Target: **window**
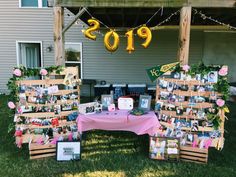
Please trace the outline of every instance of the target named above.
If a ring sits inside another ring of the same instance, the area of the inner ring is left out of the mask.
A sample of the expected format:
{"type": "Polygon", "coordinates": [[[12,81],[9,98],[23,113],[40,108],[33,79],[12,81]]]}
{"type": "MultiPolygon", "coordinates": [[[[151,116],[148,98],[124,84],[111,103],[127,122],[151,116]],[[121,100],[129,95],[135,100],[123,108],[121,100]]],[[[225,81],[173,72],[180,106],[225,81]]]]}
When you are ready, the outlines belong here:
{"type": "Polygon", "coordinates": [[[19,0],[19,7],[38,8],[47,7],[47,0],[19,0]]]}
{"type": "MultiPolygon", "coordinates": [[[[42,42],[31,42],[17,41],[17,62],[18,66],[21,65],[22,65],[28,68],[38,68],[42,67],[42,42]]],[[[37,79],[40,77],[31,77],[29,79],[37,79]]]]}
{"type": "Polygon", "coordinates": [[[79,75],[81,79],[82,77],[82,43],[71,43],[67,42],[69,43],[65,43],[65,60],[66,66],[78,66],[80,73],[79,75]]]}
{"type": "Polygon", "coordinates": [[[40,68],[42,65],[41,46],[41,43],[39,42],[17,42],[17,61],[18,65],[23,65],[28,68],[40,68]]]}

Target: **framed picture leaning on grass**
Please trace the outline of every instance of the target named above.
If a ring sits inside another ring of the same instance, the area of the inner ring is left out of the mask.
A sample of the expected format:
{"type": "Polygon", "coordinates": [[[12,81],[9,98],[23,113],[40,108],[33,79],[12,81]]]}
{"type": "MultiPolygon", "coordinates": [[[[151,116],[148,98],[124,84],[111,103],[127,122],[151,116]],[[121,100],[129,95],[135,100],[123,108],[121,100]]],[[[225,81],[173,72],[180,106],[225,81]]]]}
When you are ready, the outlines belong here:
{"type": "Polygon", "coordinates": [[[81,143],[79,141],[73,142],[61,142],[59,141],[58,140],[56,148],[57,146],[56,160],[59,161],[65,161],[76,160],[80,160],[81,158],[81,143]]]}

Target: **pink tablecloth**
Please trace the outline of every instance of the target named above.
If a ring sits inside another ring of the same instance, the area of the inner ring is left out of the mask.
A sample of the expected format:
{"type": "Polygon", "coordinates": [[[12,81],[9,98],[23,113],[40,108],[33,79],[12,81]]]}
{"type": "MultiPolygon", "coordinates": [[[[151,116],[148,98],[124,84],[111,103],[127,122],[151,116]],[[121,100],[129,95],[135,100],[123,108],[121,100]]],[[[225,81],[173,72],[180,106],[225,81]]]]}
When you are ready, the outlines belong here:
{"type": "Polygon", "coordinates": [[[151,111],[147,114],[140,116],[129,115],[128,111],[120,110],[115,110],[117,111],[113,112],[104,111],[101,113],[86,115],[84,115],[80,114],[77,119],[78,129],[81,134],[84,131],[95,129],[106,130],[117,130],[130,131],[135,133],[138,135],[146,134],[153,135],[155,134],[157,130],[160,126],[160,124],[156,117],[155,112],[151,111]]]}

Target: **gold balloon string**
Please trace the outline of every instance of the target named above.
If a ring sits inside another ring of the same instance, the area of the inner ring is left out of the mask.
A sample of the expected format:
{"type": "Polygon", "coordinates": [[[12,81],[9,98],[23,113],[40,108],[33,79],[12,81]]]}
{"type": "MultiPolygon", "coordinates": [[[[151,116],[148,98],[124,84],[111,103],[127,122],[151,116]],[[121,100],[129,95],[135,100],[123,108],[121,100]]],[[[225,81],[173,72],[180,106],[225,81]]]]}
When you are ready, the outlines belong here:
{"type": "MultiPolygon", "coordinates": [[[[160,11],[164,8],[162,7],[160,8],[149,18],[145,24],[147,25],[158,13],[160,11]]],[[[135,27],[132,29],[136,29],[144,25],[142,24],[140,25],[135,27]]]]}
{"type": "MultiPolygon", "coordinates": [[[[140,27],[149,23],[163,8],[162,7],[156,11],[147,21],[145,24],[142,24],[132,28],[115,28],[115,29],[110,27],[101,21],[94,17],[93,17],[91,13],[86,9],[85,10],[91,18],[95,19],[107,29],[109,30],[122,31],[127,31],[131,29],[136,29],[140,27]]],[[[178,10],[177,11],[173,13],[168,17],[167,18],[156,25],[152,27],[149,28],[152,30],[158,30],[160,26],[164,24],[165,23],[170,21],[172,17],[178,15],[180,11],[180,9],[178,10]]],[[[100,31],[93,31],[96,33],[102,36],[105,36],[105,34],[100,31]]],[[[119,37],[124,37],[125,39],[126,35],[120,35],[119,33],[119,37]]],[[[81,27],[84,28],[85,26],[81,24],[81,27]]],[[[134,36],[137,36],[137,34],[134,34],[134,36]]]]}
{"type": "Polygon", "coordinates": [[[100,23],[108,29],[112,29],[110,28],[109,27],[109,26],[103,23],[103,22],[96,18],[92,16],[92,15],[86,8],[85,10],[91,18],[93,18],[97,20],[98,22],[99,20],[99,24],[100,23]]]}
{"type": "Polygon", "coordinates": [[[217,20],[211,17],[206,15],[200,11],[196,10],[198,9],[193,9],[194,13],[200,15],[200,16],[203,20],[207,19],[214,22],[218,24],[226,27],[232,30],[236,30],[236,27],[232,26],[229,24],[224,23],[217,20]]]}

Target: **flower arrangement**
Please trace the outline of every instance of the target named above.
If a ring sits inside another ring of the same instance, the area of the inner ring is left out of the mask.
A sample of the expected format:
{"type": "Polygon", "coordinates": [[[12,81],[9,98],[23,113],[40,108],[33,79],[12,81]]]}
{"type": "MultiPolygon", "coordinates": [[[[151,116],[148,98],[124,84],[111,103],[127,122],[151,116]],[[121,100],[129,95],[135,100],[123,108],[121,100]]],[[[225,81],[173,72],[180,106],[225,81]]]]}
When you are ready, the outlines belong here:
{"type": "Polygon", "coordinates": [[[16,99],[18,99],[16,95],[17,95],[18,87],[16,83],[16,81],[18,81],[22,80],[27,77],[36,76],[42,75],[43,76],[49,75],[50,73],[55,72],[58,74],[60,74],[61,70],[62,72],[64,68],[63,66],[55,66],[47,67],[43,69],[39,68],[27,68],[23,66],[19,66],[21,67],[15,67],[13,71],[13,77],[10,78],[7,84],[8,88],[10,91],[10,100],[12,100],[14,102],[19,101],[16,99]]]}
{"type": "Polygon", "coordinates": [[[13,74],[18,77],[22,76],[20,75],[22,74],[20,69],[14,69],[13,74]]]}
{"type": "Polygon", "coordinates": [[[42,69],[41,68],[40,73],[42,76],[46,76],[48,73],[46,69],[42,69]]]}
{"type": "Polygon", "coordinates": [[[214,91],[219,93],[221,94],[220,98],[217,99],[215,103],[215,106],[218,111],[218,114],[216,114],[208,113],[207,116],[208,120],[212,122],[215,129],[216,129],[220,126],[221,120],[219,113],[222,111],[220,110],[222,110],[227,113],[229,112],[229,110],[226,104],[226,100],[228,99],[229,95],[229,84],[227,78],[228,71],[228,67],[225,65],[222,66],[218,65],[217,66],[213,65],[207,66],[202,62],[198,63],[200,64],[195,64],[190,66],[188,65],[179,66],[175,68],[174,72],[178,72],[179,73],[182,71],[186,74],[191,76],[194,77],[198,74],[200,74],[202,78],[203,77],[207,75],[211,72],[216,72],[218,73],[218,77],[217,82],[213,85],[214,91]]]}

